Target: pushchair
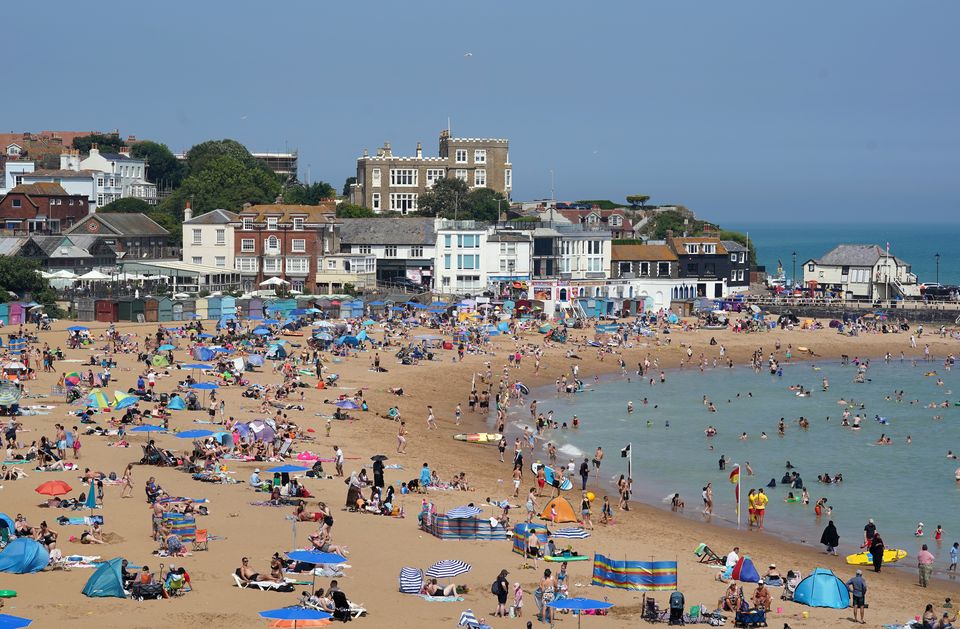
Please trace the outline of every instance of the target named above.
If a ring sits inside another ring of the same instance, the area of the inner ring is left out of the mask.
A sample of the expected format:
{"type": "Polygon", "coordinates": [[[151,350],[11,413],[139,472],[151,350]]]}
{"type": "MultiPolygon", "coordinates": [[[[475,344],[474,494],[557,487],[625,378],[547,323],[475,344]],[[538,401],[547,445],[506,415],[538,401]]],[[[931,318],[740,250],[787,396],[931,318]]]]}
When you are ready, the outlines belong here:
{"type": "Polygon", "coordinates": [[[669,600],[669,625],[681,625],[685,624],[684,617],[684,608],[685,602],[683,594],[678,591],[671,593],[669,600]]]}
{"type": "Polygon", "coordinates": [[[155,599],[160,599],[164,597],[164,589],[162,584],[146,584],[136,583],[132,586],[130,596],[135,600],[141,601],[155,599]]]}
{"type": "Polygon", "coordinates": [[[766,617],[766,609],[756,608],[758,609],[738,611],[735,616],[734,626],[746,628],[763,627],[767,626],[766,617]]]}
{"type": "Polygon", "coordinates": [[[667,614],[668,614],[667,610],[661,610],[657,604],[655,598],[643,596],[643,604],[642,619],[652,623],[662,622],[668,619],[667,614]]]}
{"type": "Polygon", "coordinates": [[[789,570],[787,574],[787,578],[784,582],[784,590],[781,596],[782,600],[793,601],[795,589],[802,579],[801,573],[797,571],[789,570]]]}

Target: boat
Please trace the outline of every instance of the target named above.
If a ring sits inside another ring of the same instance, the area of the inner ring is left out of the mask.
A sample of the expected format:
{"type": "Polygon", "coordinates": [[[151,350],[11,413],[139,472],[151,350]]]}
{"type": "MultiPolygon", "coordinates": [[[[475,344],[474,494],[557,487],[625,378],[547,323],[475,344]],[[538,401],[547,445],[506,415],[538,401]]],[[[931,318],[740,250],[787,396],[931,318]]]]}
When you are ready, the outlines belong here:
{"type": "MultiPolygon", "coordinates": [[[[544,467],[544,472],[546,485],[554,486],[554,479],[557,474],[556,470],[549,466],[545,466],[539,462],[535,462],[531,464],[531,469],[535,475],[538,473],[540,467],[544,467]]],[[[569,478],[564,478],[563,482],[560,486],[559,489],[564,491],[572,489],[573,485],[569,478]]]]}
{"type": "Polygon", "coordinates": [[[457,434],[452,437],[456,440],[471,443],[491,445],[496,445],[501,439],[503,435],[496,433],[472,433],[468,434],[457,434]]]}
{"type": "MultiPolygon", "coordinates": [[[[871,553],[866,552],[854,554],[846,556],[846,564],[855,565],[873,565],[873,558],[871,553]]],[[[894,563],[907,556],[907,551],[900,549],[885,549],[883,556],[883,564],[894,563]]]]}

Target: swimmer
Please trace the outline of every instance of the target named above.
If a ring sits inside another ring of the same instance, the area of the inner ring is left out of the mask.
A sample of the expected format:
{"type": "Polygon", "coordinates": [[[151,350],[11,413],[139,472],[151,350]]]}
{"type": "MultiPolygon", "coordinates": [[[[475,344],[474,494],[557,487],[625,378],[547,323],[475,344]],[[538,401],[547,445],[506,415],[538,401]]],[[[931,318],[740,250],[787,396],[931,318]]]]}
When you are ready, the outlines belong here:
{"type": "Polygon", "coordinates": [[[921,537],[925,534],[924,533],[923,529],[924,525],[922,522],[918,522],[917,528],[915,534],[916,537],[921,537]]]}
{"type": "Polygon", "coordinates": [[[764,440],[768,438],[767,434],[766,433],[762,431],[760,435],[760,439],[764,440]]]}
{"type": "Polygon", "coordinates": [[[628,401],[627,406],[627,410],[628,414],[632,414],[634,411],[634,405],[632,401],[628,401]]]}
{"type": "Polygon", "coordinates": [[[748,476],[753,476],[754,472],[751,466],[750,465],[749,461],[746,461],[745,464],[746,471],[748,476]]]}
{"type": "Polygon", "coordinates": [[[741,441],[745,441],[749,438],[747,433],[745,432],[743,432],[739,438],[741,441]]]}

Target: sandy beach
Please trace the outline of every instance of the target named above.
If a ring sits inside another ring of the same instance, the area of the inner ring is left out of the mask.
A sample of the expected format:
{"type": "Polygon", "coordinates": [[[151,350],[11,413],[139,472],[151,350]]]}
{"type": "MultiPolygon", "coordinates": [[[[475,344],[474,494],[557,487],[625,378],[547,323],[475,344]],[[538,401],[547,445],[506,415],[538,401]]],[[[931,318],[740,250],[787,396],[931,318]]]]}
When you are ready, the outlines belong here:
{"type": "MultiPolygon", "coordinates": [[[[63,480],[74,486],[74,496],[84,489],[77,472],[38,472],[25,465],[28,478],[0,483],[0,510],[12,517],[20,512],[35,526],[45,519],[58,534],[62,553],[121,557],[156,570],[160,563],[183,565],[191,576],[193,592],[170,600],[138,602],[113,598],[86,598],[80,591],[93,570],[46,571],[27,575],[0,574],[0,589],[17,590],[17,598],[7,599],[3,612],[34,619],[34,627],[70,626],[79,629],[102,626],[104,618],[120,619],[123,627],[200,626],[267,627],[255,612],[294,604],[306,586],[298,586],[293,594],[237,589],[231,575],[246,555],[256,571],[267,572],[271,554],[303,546],[315,523],[292,523],[293,507],[252,506],[268,496],[253,492],[245,482],[254,468],[264,469],[277,463],[225,461],[237,484],[200,483],[171,468],[135,465],[133,498],[120,499],[120,485],[107,485],[101,510],[110,543],[100,546],[67,541],[84,528],[54,523],[61,510],[45,508],[34,488],[47,480],[63,480]],[[170,495],[208,498],[209,515],[198,517],[197,526],[217,536],[208,549],[180,558],[159,558],[151,554],[158,546],[151,538],[151,510],[144,497],[144,482],[152,475],[170,495]]],[[[510,455],[515,434],[507,433],[507,463],[500,463],[496,448],[453,441],[454,433],[488,431],[486,418],[467,409],[470,385],[490,360],[495,380],[517,343],[506,335],[493,338],[487,354],[456,359],[456,351],[439,350],[436,360],[408,366],[399,364],[388,349],[380,352],[386,374],[371,370],[373,351],[360,352],[326,368],[340,376],[334,389],[305,388],[305,410],[287,412],[314,440],[295,443],[295,448],[330,457],[336,444],[344,450],[346,477],[382,452],[403,470],[386,469],[386,482],[396,484],[416,477],[424,461],[445,480],[465,471],[472,491],[430,491],[428,497],[441,509],[510,496],[510,455]],[[327,438],[322,414],[333,410],[324,400],[362,390],[371,411],[355,413],[357,421],[335,421],[327,438]],[[409,432],[406,454],[396,454],[397,423],[380,417],[391,405],[398,405],[409,432]],[[427,429],[427,405],[435,409],[437,429],[427,429]],[[455,426],[454,409],[459,402],[464,410],[462,426],[455,426]],[[402,398],[387,391],[388,387],[403,387],[402,398]]],[[[339,587],[369,612],[358,624],[379,627],[454,627],[463,609],[470,608],[494,627],[525,627],[536,611],[533,594],[541,569],[524,569],[507,542],[440,541],[416,528],[422,495],[398,496],[407,517],[395,518],[343,511],[346,488],[342,478],[304,480],[305,487],[334,510],[333,541],[349,548],[349,565],[339,587]],[[430,602],[398,592],[398,573],[405,566],[425,568],[443,558],[470,562],[473,570],[456,581],[471,588],[460,603],[430,602]],[[502,568],[525,589],[523,619],[491,617],[496,605],[489,586],[502,568]]],[[[839,557],[824,556],[819,545],[791,544],[765,532],[730,529],[634,503],[629,513],[617,513],[614,526],[598,525],[591,538],[576,542],[578,552],[641,560],[676,560],[687,607],[700,603],[712,610],[726,587],[713,579],[717,570],[698,563],[692,551],[703,541],[722,554],[737,545],[761,568],[775,562],[782,573],[797,567],[806,575],[815,567],[828,567],[846,581],[855,571],[839,557]]],[[[873,356],[910,351],[908,334],[867,334],[847,338],[830,329],[745,333],[710,330],[672,332],[669,345],[649,339],[622,351],[628,368],[649,355],[665,367],[676,367],[687,357],[685,344],[713,359],[719,350],[708,342],[714,336],[741,370],[759,346],[768,354],[776,342],[811,348],[818,357],[873,356]]],[[[956,583],[938,579],[926,590],[917,585],[916,570],[884,570],[880,575],[864,571],[869,586],[867,624],[898,623],[921,613],[928,602],[938,610],[945,597],[957,597],[956,583]]],[[[584,627],[638,626],[642,593],[589,586],[592,561],[569,564],[571,595],[608,599],[616,605],[608,617],[586,617],[584,627]]],[[[110,437],[83,436],[78,465],[120,476],[128,463],[139,461],[146,435],[130,434],[130,448],[110,447],[110,437]]],[[[59,322],[52,331],[39,332],[39,344],[63,348],[67,361],[56,362],[54,373],[41,373],[26,385],[32,395],[48,394],[62,372],[85,369],[90,349],[67,350],[67,322],[59,322]]],[[[775,600],[769,626],[824,627],[851,622],[852,610],[817,609],[775,600]]],[[[51,414],[22,417],[21,443],[54,436],[53,424],[78,425],[61,397],[23,399],[24,404],[55,404],[51,414]]],[[[573,337],[568,344],[545,348],[538,374],[529,356],[510,376],[532,386],[553,383],[570,365],[563,352],[575,346],[573,337]]],[[[241,387],[222,387],[217,394],[226,401],[225,414],[244,420],[262,417],[257,402],[241,397],[241,387]]],[[[118,355],[109,392],[132,387],[143,366],[133,354],[118,355]]],[[[580,378],[619,370],[615,356],[600,362],[588,347],[581,354],[580,378]]],[[[209,427],[193,422],[206,412],[174,412],[170,427],[181,430],[209,427]]],[[[935,357],[957,351],[957,341],[930,337],[926,341],[935,357]]],[[[144,338],[156,332],[157,324],[117,324],[120,332],[144,338]]],[[[603,477],[624,471],[618,453],[606,453],[603,477]]],[[[169,434],[154,436],[161,447],[181,450],[190,443],[169,434]]],[[[278,383],[269,363],[248,376],[258,383],[278,383]]],[[[171,391],[186,371],[157,380],[157,391],[171,391]]],[[[543,345],[543,336],[533,331],[522,336],[521,344],[543,345]]],[[[519,505],[535,479],[525,469],[519,505]]],[[[181,338],[176,360],[187,361],[188,340],[181,338]]],[[[559,614],[557,623],[573,627],[577,618],[559,614]]],[[[93,337],[100,336],[107,324],[89,323],[93,337]]],[[[593,486],[599,497],[610,494],[606,485],[593,486]]],[[[700,498],[689,496],[687,509],[695,508],[700,498]]],[[[653,594],[664,607],[669,593],[653,594]]],[[[372,337],[382,339],[382,329],[373,327],[372,337]]],[[[497,515],[499,510],[487,506],[484,515],[497,515]]],[[[330,579],[318,578],[318,586],[326,587],[330,579]]],[[[522,507],[511,515],[522,519],[522,507]]]]}

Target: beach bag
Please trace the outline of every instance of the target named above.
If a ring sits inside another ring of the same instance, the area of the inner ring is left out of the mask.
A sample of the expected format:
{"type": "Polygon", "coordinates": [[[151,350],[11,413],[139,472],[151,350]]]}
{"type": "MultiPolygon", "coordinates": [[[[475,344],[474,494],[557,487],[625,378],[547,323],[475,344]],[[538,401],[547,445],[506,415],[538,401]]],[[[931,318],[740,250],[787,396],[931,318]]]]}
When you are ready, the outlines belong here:
{"type": "Polygon", "coordinates": [[[498,596],[500,595],[500,579],[498,578],[492,583],[491,588],[491,593],[498,596]]]}

